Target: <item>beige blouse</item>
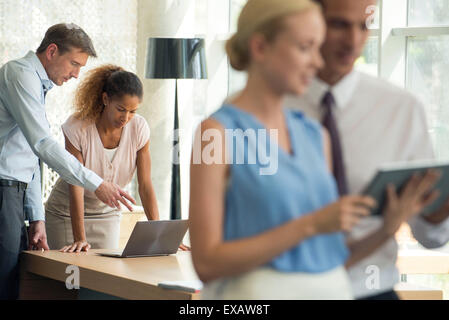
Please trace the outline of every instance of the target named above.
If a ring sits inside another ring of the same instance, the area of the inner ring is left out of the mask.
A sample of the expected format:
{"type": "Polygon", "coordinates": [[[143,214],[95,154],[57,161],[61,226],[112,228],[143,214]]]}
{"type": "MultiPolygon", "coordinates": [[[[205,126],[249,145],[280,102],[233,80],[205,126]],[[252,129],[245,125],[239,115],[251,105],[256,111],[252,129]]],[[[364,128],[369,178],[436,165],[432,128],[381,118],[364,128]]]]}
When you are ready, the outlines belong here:
{"type": "MultiPolygon", "coordinates": [[[[144,147],[148,141],[150,136],[150,129],[145,119],[141,116],[136,114],[133,118],[123,129],[118,147],[111,162],[107,156],[94,121],[88,120],[78,120],[72,114],[62,126],[62,129],[65,135],[74,147],[81,152],[85,166],[107,181],[115,183],[123,188],[130,182],[136,169],[137,151],[144,147]]],[[[49,210],[60,215],[70,216],[69,207],[69,190],[68,185],[63,179],[59,178],[46,204],[46,210],[49,210]]],[[[85,211],[85,215],[94,214],[101,214],[110,212],[115,210],[98,200],[94,193],[84,189],[85,211]]]]}

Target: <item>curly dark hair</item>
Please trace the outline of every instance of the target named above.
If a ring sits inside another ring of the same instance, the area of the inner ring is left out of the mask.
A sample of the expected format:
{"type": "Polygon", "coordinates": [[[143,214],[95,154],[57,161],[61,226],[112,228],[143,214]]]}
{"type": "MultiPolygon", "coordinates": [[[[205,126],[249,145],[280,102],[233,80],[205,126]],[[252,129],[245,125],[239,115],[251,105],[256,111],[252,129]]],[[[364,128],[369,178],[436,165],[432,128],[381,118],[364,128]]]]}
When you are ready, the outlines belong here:
{"type": "Polygon", "coordinates": [[[75,109],[75,117],[82,120],[85,119],[97,120],[104,108],[103,99],[102,97],[104,92],[111,98],[115,97],[119,98],[126,94],[137,97],[142,101],[143,93],[143,87],[141,81],[134,73],[126,71],[122,68],[118,66],[109,64],[98,67],[90,71],[80,84],[76,90],[74,103],[75,109]]]}

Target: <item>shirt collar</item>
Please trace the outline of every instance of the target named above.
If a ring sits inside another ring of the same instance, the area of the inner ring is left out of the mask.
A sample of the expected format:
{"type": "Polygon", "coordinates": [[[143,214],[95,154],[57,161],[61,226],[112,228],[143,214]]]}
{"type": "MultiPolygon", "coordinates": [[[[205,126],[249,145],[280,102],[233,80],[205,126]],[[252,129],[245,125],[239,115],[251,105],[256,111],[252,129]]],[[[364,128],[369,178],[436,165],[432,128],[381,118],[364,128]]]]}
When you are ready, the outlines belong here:
{"type": "Polygon", "coordinates": [[[47,91],[53,88],[53,82],[49,79],[46,71],[41,62],[37,56],[33,51],[29,51],[25,57],[25,59],[29,60],[36,70],[37,73],[40,78],[44,88],[47,91]]]}
{"type": "Polygon", "coordinates": [[[352,96],[355,90],[358,81],[359,75],[357,71],[353,70],[353,71],[341,79],[338,83],[333,86],[331,86],[323,81],[317,77],[313,79],[309,88],[305,95],[305,98],[314,105],[319,106],[325,94],[330,90],[334,97],[336,104],[338,108],[342,108],[346,107],[352,96]]]}

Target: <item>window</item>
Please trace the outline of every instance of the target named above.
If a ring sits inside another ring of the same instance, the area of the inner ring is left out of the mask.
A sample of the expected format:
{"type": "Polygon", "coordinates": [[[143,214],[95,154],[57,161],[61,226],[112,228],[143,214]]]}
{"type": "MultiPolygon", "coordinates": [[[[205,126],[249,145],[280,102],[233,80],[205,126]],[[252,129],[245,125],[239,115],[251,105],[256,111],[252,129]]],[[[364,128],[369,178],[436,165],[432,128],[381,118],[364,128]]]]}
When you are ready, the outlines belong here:
{"type": "MultiPolygon", "coordinates": [[[[437,158],[443,160],[449,160],[449,90],[447,90],[449,65],[449,57],[446,53],[449,49],[449,0],[398,0],[394,1],[386,0],[379,0],[379,22],[378,29],[373,30],[373,37],[369,40],[364,52],[364,58],[368,64],[377,65],[377,75],[409,90],[418,96],[425,105],[429,129],[437,158]]],[[[449,289],[449,275],[422,275],[408,275],[403,277],[409,282],[443,290],[446,299],[448,299],[449,289]]],[[[413,248],[420,247],[411,235],[410,229],[405,225],[398,233],[399,246],[413,248]]],[[[373,71],[371,67],[368,71],[373,71]]]]}
{"type": "Polygon", "coordinates": [[[441,25],[445,26],[449,25],[449,1],[445,0],[428,0],[424,1],[420,0],[409,0],[408,26],[432,26],[441,25]]]}
{"type": "Polygon", "coordinates": [[[441,159],[449,159],[449,91],[446,86],[449,81],[449,57],[447,53],[449,49],[449,1],[443,0],[435,0],[425,1],[409,0],[408,7],[408,27],[414,28],[415,34],[408,34],[407,40],[406,87],[419,95],[426,104],[430,130],[433,140],[437,157],[441,159]]]}
{"type": "Polygon", "coordinates": [[[443,0],[433,0],[429,1],[409,0],[386,1],[382,0],[379,5],[381,20],[379,31],[380,36],[378,45],[380,55],[378,63],[379,75],[409,90],[418,96],[425,104],[429,127],[437,159],[449,159],[449,128],[447,124],[449,119],[449,113],[445,110],[449,103],[449,95],[443,84],[448,83],[449,59],[446,53],[449,48],[447,42],[449,38],[449,1],[443,0]]]}
{"type": "Polygon", "coordinates": [[[417,37],[409,37],[407,45],[406,87],[417,94],[426,105],[430,131],[434,144],[437,157],[441,159],[449,159],[449,91],[447,87],[449,80],[449,57],[446,52],[449,52],[449,35],[443,35],[441,36],[417,37]]]}
{"type": "MultiPolygon", "coordinates": [[[[449,0],[429,0],[425,1],[409,0],[407,4],[407,27],[404,31],[406,38],[406,52],[405,87],[418,95],[425,104],[429,124],[429,128],[437,158],[449,160],[449,91],[447,87],[449,83],[449,57],[447,53],[449,49],[449,0]]],[[[442,289],[444,293],[444,298],[449,300],[449,275],[428,275],[408,275],[406,281],[442,289]]]]}
{"type": "Polygon", "coordinates": [[[378,37],[374,36],[368,37],[368,39],[362,55],[356,62],[355,66],[359,71],[367,73],[374,76],[378,75],[379,48],[378,37]]]}

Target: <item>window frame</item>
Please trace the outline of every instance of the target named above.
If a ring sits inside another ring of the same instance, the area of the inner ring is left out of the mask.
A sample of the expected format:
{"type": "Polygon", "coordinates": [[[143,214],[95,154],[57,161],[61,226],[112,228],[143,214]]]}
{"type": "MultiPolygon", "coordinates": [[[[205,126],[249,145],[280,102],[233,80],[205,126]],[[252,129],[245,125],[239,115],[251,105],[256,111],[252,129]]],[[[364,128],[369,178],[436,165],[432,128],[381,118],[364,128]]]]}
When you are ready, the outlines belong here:
{"type": "Polygon", "coordinates": [[[378,0],[379,20],[379,28],[373,29],[370,36],[378,36],[378,48],[379,52],[378,71],[378,76],[394,83],[404,88],[406,87],[407,73],[408,45],[411,38],[449,35],[449,25],[428,25],[416,27],[412,26],[408,26],[409,10],[410,0],[378,0]]]}

